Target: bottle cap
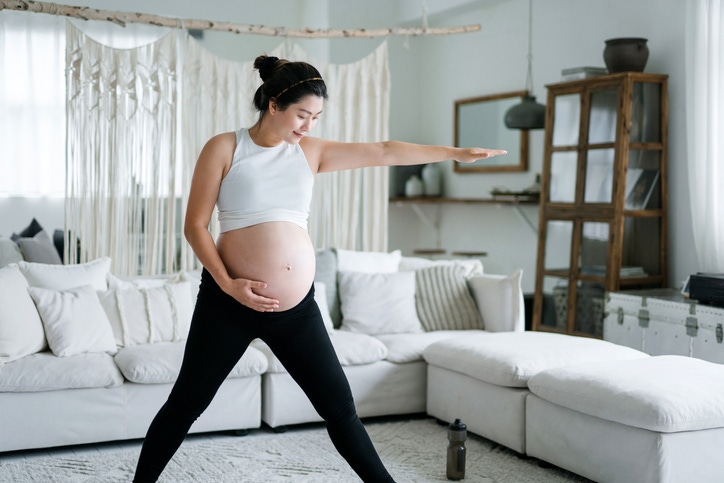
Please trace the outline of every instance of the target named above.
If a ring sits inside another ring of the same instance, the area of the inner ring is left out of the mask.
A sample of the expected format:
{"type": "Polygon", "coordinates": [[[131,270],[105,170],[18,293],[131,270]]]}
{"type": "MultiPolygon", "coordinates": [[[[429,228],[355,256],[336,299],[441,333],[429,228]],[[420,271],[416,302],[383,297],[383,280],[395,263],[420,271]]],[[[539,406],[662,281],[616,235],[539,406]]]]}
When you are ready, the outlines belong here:
{"type": "Polygon", "coordinates": [[[450,424],[449,428],[450,430],[459,431],[464,431],[467,429],[466,424],[462,423],[460,419],[455,419],[455,421],[454,422],[450,424]]]}

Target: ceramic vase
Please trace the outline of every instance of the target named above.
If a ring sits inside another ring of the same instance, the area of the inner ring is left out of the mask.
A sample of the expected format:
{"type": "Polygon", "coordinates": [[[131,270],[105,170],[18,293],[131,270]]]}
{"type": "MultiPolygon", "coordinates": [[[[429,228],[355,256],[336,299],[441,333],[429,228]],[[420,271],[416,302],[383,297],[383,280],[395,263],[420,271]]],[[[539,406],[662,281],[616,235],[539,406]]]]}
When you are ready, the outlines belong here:
{"type": "Polygon", "coordinates": [[[412,175],[407,181],[405,185],[405,195],[408,197],[416,197],[424,195],[424,186],[422,181],[418,175],[412,175]]]}
{"type": "Polygon", "coordinates": [[[424,194],[427,196],[441,196],[441,173],[439,167],[435,164],[426,164],[422,170],[422,177],[424,188],[424,194]]]}
{"type": "Polygon", "coordinates": [[[613,38],[605,41],[606,45],[603,56],[608,72],[610,73],[630,71],[639,72],[643,72],[649,55],[649,50],[647,44],[647,39],[641,38],[613,38]]]}

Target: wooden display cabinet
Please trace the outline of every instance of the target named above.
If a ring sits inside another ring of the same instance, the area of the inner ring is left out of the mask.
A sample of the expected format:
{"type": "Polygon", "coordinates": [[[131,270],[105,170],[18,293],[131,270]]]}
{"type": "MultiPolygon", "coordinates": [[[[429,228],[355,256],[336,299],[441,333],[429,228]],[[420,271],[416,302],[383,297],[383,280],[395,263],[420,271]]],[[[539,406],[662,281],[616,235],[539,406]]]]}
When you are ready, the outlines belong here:
{"type": "Polygon", "coordinates": [[[535,292],[532,322],[533,329],[603,338],[604,300],[606,291],[665,287],[667,283],[667,128],[668,122],[667,75],[626,72],[548,85],[545,137],[535,292]]]}

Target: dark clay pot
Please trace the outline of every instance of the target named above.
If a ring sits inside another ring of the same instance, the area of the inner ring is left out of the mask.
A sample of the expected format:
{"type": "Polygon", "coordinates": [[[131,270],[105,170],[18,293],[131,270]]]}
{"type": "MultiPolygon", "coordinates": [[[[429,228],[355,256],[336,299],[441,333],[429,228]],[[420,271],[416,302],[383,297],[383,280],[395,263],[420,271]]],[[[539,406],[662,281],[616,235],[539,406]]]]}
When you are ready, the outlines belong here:
{"type": "Polygon", "coordinates": [[[628,71],[643,72],[649,55],[649,50],[647,44],[647,39],[641,38],[617,38],[604,41],[606,45],[603,56],[608,72],[611,73],[628,71]]]}

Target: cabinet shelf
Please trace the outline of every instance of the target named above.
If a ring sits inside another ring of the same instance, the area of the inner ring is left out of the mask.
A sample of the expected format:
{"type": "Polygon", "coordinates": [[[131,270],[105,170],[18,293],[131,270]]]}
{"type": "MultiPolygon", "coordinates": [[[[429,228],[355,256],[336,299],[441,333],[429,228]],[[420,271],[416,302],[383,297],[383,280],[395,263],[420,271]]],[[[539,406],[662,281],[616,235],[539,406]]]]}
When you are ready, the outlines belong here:
{"type": "Polygon", "coordinates": [[[667,165],[667,75],[626,72],[548,85],[536,272],[536,283],[532,322],[533,329],[603,338],[604,293],[625,288],[662,288],[667,284],[667,165]]]}

